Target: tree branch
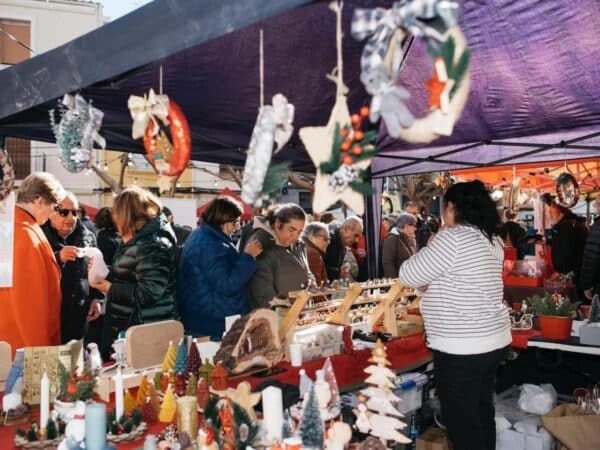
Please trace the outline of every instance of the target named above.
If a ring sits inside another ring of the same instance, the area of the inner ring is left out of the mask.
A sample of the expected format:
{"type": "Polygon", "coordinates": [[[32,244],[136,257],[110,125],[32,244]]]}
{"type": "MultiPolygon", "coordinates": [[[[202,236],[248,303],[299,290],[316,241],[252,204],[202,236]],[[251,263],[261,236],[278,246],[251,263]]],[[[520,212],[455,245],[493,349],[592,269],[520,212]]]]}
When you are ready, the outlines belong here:
{"type": "Polygon", "coordinates": [[[102,170],[93,163],[93,158],[88,161],[88,168],[92,170],[111,190],[115,194],[119,194],[122,190],[119,183],[110,176],[106,171],[102,170]]]}
{"type": "Polygon", "coordinates": [[[242,188],[242,180],[231,165],[226,165],[225,168],[230,175],[233,179],[233,181],[237,184],[239,188],[242,188]]]}

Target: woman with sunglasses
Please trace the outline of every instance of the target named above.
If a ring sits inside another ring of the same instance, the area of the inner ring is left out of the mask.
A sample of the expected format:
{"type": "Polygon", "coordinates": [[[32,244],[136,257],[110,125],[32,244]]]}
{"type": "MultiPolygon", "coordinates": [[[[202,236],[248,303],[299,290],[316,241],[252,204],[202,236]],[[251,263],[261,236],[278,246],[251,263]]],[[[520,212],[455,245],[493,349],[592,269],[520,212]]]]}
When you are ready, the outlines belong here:
{"type": "MultiPolygon", "coordinates": [[[[28,346],[47,346],[60,344],[60,307],[61,301],[60,280],[61,272],[51,247],[40,226],[48,220],[56,205],[64,198],[64,189],[56,178],[50,173],[35,172],[25,178],[18,189],[14,217],[13,259],[11,287],[0,288],[0,340],[7,341],[11,346],[13,354],[17,348],[28,346]]],[[[6,264],[0,264],[0,271],[6,271],[6,264]]],[[[10,278],[10,274],[2,274],[10,278]]]]}
{"type": "Polygon", "coordinates": [[[159,200],[150,192],[138,186],[131,186],[115,197],[112,212],[115,223],[123,240],[123,244],[117,249],[108,279],[91,286],[107,294],[107,311],[105,315],[105,329],[102,347],[104,352],[119,332],[134,325],[179,318],[175,301],[176,281],[176,247],[175,237],[165,217],[161,212],[162,206],[159,200]]]}
{"type": "Polygon", "coordinates": [[[257,241],[252,239],[248,241],[242,253],[238,252],[230,236],[239,228],[239,219],[243,212],[242,206],[232,198],[225,196],[214,199],[203,213],[200,227],[193,231],[185,243],[179,264],[178,287],[177,298],[186,333],[196,336],[209,336],[214,340],[221,340],[225,327],[225,316],[248,313],[248,304],[247,283],[258,267],[255,259],[262,251],[262,245],[257,241]]]}
{"type": "Polygon", "coordinates": [[[67,191],[64,198],[42,228],[51,245],[62,271],[61,284],[62,299],[61,308],[61,343],[66,343],[73,339],[78,340],[86,335],[88,321],[96,320],[100,313],[100,305],[99,300],[104,297],[100,291],[90,288],[87,274],[88,257],[78,257],[78,248],[91,247],[96,247],[96,236],[78,220],[79,205],[76,196],[71,192],[67,191]]]}

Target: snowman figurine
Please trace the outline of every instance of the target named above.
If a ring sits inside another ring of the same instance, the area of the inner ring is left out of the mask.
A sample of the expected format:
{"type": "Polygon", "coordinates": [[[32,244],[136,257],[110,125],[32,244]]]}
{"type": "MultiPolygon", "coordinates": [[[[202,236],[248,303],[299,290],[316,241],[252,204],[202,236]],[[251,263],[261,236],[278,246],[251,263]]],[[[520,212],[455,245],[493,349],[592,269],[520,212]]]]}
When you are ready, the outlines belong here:
{"type": "Polygon", "coordinates": [[[75,410],[74,414],[67,424],[65,430],[65,437],[56,450],[76,450],[85,449],[85,402],[77,401],[75,406],[75,410]]]}

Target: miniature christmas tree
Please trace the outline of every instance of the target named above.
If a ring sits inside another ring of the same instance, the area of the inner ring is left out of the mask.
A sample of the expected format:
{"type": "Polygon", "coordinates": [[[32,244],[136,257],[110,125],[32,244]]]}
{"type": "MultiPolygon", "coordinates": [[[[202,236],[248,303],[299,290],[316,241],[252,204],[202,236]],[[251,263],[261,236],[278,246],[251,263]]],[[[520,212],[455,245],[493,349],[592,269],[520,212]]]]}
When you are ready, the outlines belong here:
{"type": "Polygon", "coordinates": [[[204,409],[210,398],[210,392],[208,383],[205,378],[200,378],[198,383],[196,396],[200,409],[204,410],[204,409]]]}
{"type": "Polygon", "coordinates": [[[162,391],[162,382],[163,376],[162,372],[158,371],[160,372],[156,372],[153,379],[154,383],[154,385],[157,391],[162,391]]]}
{"type": "Polygon", "coordinates": [[[57,429],[56,424],[53,420],[49,419],[47,424],[46,427],[46,437],[48,440],[52,440],[56,438],[57,436],[57,429]]]}
{"type": "Polygon", "coordinates": [[[396,418],[403,416],[393,405],[401,400],[391,391],[394,387],[395,375],[387,366],[391,365],[382,341],[378,340],[369,360],[372,364],[364,370],[370,376],[364,381],[370,386],[360,392],[368,398],[365,405],[363,398],[359,403],[358,411],[354,412],[357,417],[356,427],[362,432],[370,431],[371,435],[380,438],[384,444],[388,441],[406,444],[412,441],[397,431],[406,427],[406,424],[396,418]]]}
{"type": "Polygon", "coordinates": [[[154,404],[150,397],[147,397],[146,401],[142,407],[141,413],[142,415],[143,421],[147,423],[147,424],[151,424],[155,423],[158,419],[157,412],[154,404]]]}
{"type": "Polygon", "coordinates": [[[198,372],[198,377],[200,378],[204,378],[207,382],[210,387],[211,383],[211,374],[215,367],[211,364],[208,358],[206,358],[203,365],[200,368],[198,372]]]}
{"type": "Polygon", "coordinates": [[[176,410],[176,402],[173,390],[171,385],[169,385],[166,390],[159,414],[159,421],[164,423],[168,423],[172,422],[175,416],[176,410]]]}
{"type": "Polygon", "coordinates": [[[324,440],[324,429],[319,407],[315,392],[314,385],[313,385],[310,390],[308,399],[302,413],[302,418],[299,430],[303,446],[308,448],[321,449],[323,448],[324,440]]]}
{"type": "Polygon", "coordinates": [[[187,354],[187,350],[186,345],[184,339],[181,339],[179,344],[178,349],[175,366],[175,371],[177,374],[181,373],[185,373],[186,366],[188,357],[187,354]]]}
{"type": "Polygon", "coordinates": [[[197,387],[198,381],[197,377],[194,373],[190,373],[187,380],[187,385],[185,393],[186,396],[195,396],[197,392],[197,387]]]}
{"type": "Polygon", "coordinates": [[[144,373],[141,378],[139,387],[137,392],[136,401],[136,405],[141,408],[144,404],[148,395],[148,382],[146,374],[144,373]]]}
{"type": "Polygon", "coordinates": [[[195,339],[193,339],[188,356],[185,371],[188,377],[192,373],[197,375],[200,367],[202,363],[201,357],[195,339]]]}
{"type": "Polygon", "coordinates": [[[226,369],[222,366],[221,362],[217,362],[217,364],[215,368],[212,372],[210,376],[212,388],[217,391],[222,391],[228,389],[228,373],[226,369]]]}
{"type": "Polygon", "coordinates": [[[129,389],[125,389],[124,402],[124,410],[126,414],[130,414],[136,406],[136,398],[134,398],[129,389]]]}
{"type": "Polygon", "coordinates": [[[172,341],[170,341],[162,366],[162,372],[167,373],[171,370],[175,369],[176,360],[177,356],[177,351],[174,346],[172,341]]]}
{"type": "Polygon", "coordinates": [[[325,381],[329,384],[331,393],[331,398],[329,404],[334,407],[339,405],[341,401],[337,381],[330,358],[328,356],[322,369],[324,376],[325,381]]]}
{"type": "Polygon", "coordinates": [[[182,373],[178,373],[176,376],[175,394],[179,397],[181,397],[185,395],[186,387],[186,382],[185,375],[182,373]]]}
{"type": "Polygon", "coordinates": [[[157,414],[160,409],[160,400],[156,391],[156,389],[153,383],[154,382],[149,382],[148,385],[147,393],[147,397],[150,398],[150,399],[157,414]]]}
{"type": "Polygon", "coordinates": [[[598,324],[595,326],[600,326],[600,298],[598,294],[596,294],[593,298],[591,305],[589,317],[588,322],[588,324],[598,324]]]}

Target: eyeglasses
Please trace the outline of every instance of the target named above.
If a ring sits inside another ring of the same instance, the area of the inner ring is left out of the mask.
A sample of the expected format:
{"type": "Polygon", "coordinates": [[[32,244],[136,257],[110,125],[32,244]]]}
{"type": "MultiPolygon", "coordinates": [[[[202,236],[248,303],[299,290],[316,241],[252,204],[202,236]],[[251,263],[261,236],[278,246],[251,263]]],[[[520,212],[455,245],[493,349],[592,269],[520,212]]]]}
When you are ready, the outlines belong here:
{"type": "Polygon", "coordinates": [[[80,210],[76,209],[67,209],[61,208],[57,206],[53,209],[62,217],[67,217],[70,212],[72,216],[77,217],[80,210]]]}
{"type": "Polygon", "coordinates": [[[322,239],[327,242],[329,242],[330,241],[330,237],[328,235],[318,234],[317,233],[317,237],[321,238],[322,239]]]}

